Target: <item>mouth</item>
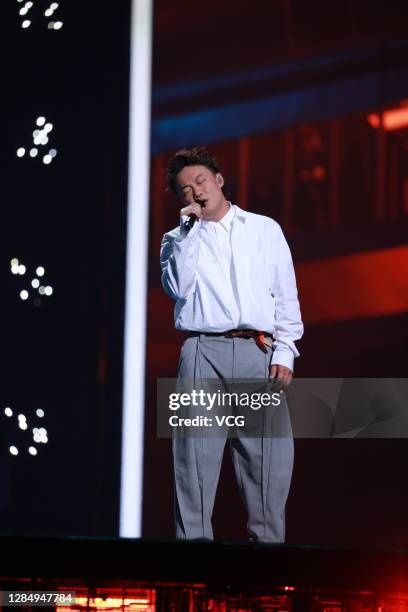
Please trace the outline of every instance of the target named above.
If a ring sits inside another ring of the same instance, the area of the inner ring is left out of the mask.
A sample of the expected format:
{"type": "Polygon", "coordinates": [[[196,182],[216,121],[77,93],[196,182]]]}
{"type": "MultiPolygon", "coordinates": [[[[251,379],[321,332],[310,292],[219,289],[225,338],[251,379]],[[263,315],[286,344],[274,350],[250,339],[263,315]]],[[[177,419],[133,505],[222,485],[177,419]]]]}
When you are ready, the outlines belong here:
{"type": "Polygon", "coordinates": [[[196,202],[203,208],[205,207],[207,200],[199,199],[197,199],[196,202]]]}

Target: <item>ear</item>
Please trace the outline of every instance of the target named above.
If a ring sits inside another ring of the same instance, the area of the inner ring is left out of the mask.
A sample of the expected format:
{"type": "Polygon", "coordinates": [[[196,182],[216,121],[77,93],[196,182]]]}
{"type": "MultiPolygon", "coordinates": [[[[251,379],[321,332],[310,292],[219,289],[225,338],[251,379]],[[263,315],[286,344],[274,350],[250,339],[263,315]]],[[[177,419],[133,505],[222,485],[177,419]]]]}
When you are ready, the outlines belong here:
{"type": "Polygon", "coordinates": [[[222,175],[220,174],[222,173],[217,173],[216,175],[216,179],[218,183],[220,186],[221,188],[224,184],[224,180],[222,175]]]}

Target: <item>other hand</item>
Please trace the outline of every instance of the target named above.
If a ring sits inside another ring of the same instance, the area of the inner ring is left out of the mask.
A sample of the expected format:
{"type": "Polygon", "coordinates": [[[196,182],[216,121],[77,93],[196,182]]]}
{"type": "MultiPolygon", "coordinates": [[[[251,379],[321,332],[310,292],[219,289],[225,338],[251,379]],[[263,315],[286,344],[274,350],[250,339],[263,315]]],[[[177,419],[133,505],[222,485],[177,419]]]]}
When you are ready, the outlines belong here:
{"type": "Polygon", "coordinates": [[[269,367],[269,379],[273,381],[273,388],[279,391],[289,386],[292,381],[293,373],[291,369],[285,366],[278,364],[276,364],[269,367]]]}

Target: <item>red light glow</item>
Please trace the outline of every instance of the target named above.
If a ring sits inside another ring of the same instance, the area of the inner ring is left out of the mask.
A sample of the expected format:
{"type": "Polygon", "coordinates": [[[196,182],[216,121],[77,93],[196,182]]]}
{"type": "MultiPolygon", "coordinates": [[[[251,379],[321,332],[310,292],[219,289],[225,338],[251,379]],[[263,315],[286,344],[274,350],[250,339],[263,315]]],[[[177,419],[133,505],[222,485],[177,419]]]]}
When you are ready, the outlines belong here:
{"type": "MultiPolygon", "coordinates": [[[[103,611],[107,609],[113,610],[117,609],[122,610],[125,608],[130,611],[147,612],[155,612],[156,607],[155,602],[155,592],[151,591],[151,597],[130,597],[109,597],[103,598],[101,597],[89,598],[85,596],[77,596],[75,599],[75,606],[89,611],[98,612],[99,610],[103,611]]],[[[72,607],[58,606],[56,608],[56,612],[72,612],[72,607]]]]}
{"type": "Polygon", "coordinates": [[[305,262],[297,265],[296,270],[302,314],[306,323],[317,323],[334,320],[344,320],[391,315],[408,311],[408,288],[406,272],[408,268],[408,247],[404,246],[349,255],[325,260],[305,262]]]}
{"type": "Polygon", "coordinates": [[[408,127],[408,106],[404,106],[399,108],[385,111],[381,114],[373,113],[369,114],[367,118],[370,125],[374,128],[378,129],[381,125],[381,118],[383,128],[387,131],[399,130],[408,127]]]}

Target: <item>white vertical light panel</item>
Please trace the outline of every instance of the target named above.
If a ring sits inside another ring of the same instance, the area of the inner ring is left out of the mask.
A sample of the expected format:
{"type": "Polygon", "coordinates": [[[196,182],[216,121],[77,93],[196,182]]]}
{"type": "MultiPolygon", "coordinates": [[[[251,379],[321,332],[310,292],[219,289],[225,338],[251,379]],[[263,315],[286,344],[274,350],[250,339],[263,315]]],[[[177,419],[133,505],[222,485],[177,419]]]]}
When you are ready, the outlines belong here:
{"type": "Polygon", "coordinates": [[[130,113],[128,210],[125,318],[122,441],[120,513],[120,537],[137,537],[141,536],[143,467],[144,419],[145,351],[146,310],[147,292],[147,260],[149,205],[151,69],[152,27],[152,8],[153,0],[132,0],[131,36],[130,113]]]}

